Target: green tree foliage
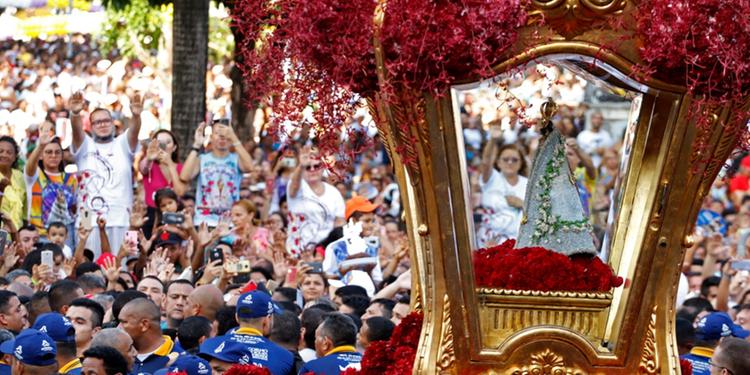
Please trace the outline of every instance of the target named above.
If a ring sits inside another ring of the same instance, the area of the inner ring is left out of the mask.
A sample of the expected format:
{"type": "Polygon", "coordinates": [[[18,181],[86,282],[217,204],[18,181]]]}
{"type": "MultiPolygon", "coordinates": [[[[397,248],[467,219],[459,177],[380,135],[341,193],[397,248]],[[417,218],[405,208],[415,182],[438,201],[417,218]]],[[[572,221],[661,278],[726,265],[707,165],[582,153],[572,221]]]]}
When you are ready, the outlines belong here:
{"type": "Polygon", "coordinates": [[[119,8],[113,5],[107,8],[107,18],[102,31],[102,48],[106,54],[116,47],[125,57],[144,59],[144,54],[154,55],[158,49],[163,35],[163,26],[170,21],[170,7],[164,6],[152,6],[148,0],[128,0],[119,8]]]}

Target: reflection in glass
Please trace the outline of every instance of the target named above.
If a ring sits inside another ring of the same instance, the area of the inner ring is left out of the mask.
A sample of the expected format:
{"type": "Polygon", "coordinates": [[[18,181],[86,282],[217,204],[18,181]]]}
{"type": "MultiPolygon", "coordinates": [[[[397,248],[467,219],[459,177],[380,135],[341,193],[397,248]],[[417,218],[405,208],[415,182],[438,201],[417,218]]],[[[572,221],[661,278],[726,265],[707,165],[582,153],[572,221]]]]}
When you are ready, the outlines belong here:
{"type": "Polygon", "coordinates": [[[640,105],[640,97],[619,89],[611,90],[597,80],[589,81],[562,67],[537,64],[514,74],[498,77],[492,82],[485,82],[469,90],[458,91],[456,96],[460,122],[470,187],[470,200],[473,217],[475,249],[498,245],[509,239],[517,239],[524,216],[523,211],[530,169],[540,149],[540,109],[545,100],[552,99],[560,106],[551,122],[562,136],[565,147],[566,162],[570,168],[584,214],[594,231],[594,247],[605,261],[621,197],[619,176],[623,176],[627,164],[640,105]]]}

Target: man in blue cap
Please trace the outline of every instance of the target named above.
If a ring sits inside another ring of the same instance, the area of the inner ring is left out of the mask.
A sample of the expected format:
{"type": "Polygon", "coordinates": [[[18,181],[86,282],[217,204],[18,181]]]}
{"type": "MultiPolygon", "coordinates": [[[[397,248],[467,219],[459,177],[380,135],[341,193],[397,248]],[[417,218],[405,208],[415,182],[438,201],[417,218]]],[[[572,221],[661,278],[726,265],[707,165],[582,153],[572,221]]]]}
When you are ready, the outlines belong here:
{"type": "Polygon", "coordinates": [[[317,329],[315,343],[316,351],[318,358],[307,363],[300,370],[300,374],[312,373],[316,375],[336,375],[349,368],[359,369],[362,358],[362,355],[356,351],[357,327],[351,318],[341,313],[329,313],[317,329]]]}
{"type": "Polygon", "coordinates": [[[292,353],[264,337],[270,334],[273,322],[273,315],[282,312],[272,299],[270,295],[262,291],[254,291],[241,295],[238,301],[236,309],[236,318],[240,326],[234,333],[225,335],[226,341],[239,343],[247,346],[252,354],[252,363],[258,366],[268,368],[272,375],[284,375],[292,373],[294,361],[292,353]]]}
{"type": "Polygon", "coordinates": [[[44,375],[57,374],[58,370],[58,366],[56,358],[57,352],[55,342],[46,334],[33,329],[25,329],[13,340],[9,340],[0,345],[0,352],[12,355],[12,374],[37,375],[44,375]]]}
{"type": "Polygon", "coordinates": [[[679,358],[688,360],[692,364],[693,375],[707,375],[711,374],[711,366],[709,361],[721,339],[725,337],[736,337],[741,339],[745,339],[750,336],[750,332],[733,323],[729,315],[723,312],[714,312],[701,319],[698,323],[695,333],[695,345],[688,354],[683,355],[679,358]]]}
{"type": "MultiPolygon", "coordinates": [[[[11,367],[12,359],[10,354],[0,353],[0,375],[11,375],[11,367]]],[[[5,342],[14,340],[14,335],[9,331],[5,329],[0,329],[0,344],[5,342]]]]}
{"type": "Polygon", "coordinates": [[[194,355],[182,355],[168,368],[157,371],[154,375],[165,375],[175,373],[183,372],[189,375],[212,375],[212,371],[209,362],[194,355]]]}
{"type": "Polygon", "coordinates": [[[213,375],[222,375],[236,364],[246,365],[253,364],[251,348],[246,345],[233,341],[227,340],[221,336],[205,340],[200,346],[200,351],[199,355],[209,361],[210,366],[213,375]]]}
{"type": "Polygon", "coordinates": [[[57,361],[59,368],[59,374],[64,375],[81,375],[82,365],[76,354],[75,330],[72,323],[67,318],[60,314],[55,312],[51,312],[38,316],[32,328],[46,334],[54,340],[57,348],[57,361]]]}

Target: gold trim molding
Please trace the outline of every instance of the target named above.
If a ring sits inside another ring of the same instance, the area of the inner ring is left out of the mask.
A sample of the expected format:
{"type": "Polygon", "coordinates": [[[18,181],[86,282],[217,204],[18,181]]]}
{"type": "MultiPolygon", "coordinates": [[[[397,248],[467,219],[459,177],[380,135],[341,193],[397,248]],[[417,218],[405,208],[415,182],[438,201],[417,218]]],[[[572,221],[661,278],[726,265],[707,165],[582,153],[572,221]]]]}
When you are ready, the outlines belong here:
{"type": "Polygon", "coordinates": [[[450,372],[449,371],[455,361],[454,340],[451,321],[450,302],[449,296],[445,293],[444,298],[444,302],[441,332],[441,337],[442,339],[439,347],[438,356],[437,369],[442,373],[450,372]]]}
{"type": "Polygon", "coordinates": [[[546,24],[561,35],[568,39],[575,37],[590,29],[592,23],[620,13],[627,7],[628,0],[532,0],[531,4],[533,10],[529,12],[529,22],[546,24]]]}
{"type": "Polygon", "coordinates": [[[641,356],[641,360],[638,373],[644,375],[653,375],[661,373],[656,352],[656,328],[657,306],[654,306],[649,322],[643,347],[643,351],[641,356]]]}

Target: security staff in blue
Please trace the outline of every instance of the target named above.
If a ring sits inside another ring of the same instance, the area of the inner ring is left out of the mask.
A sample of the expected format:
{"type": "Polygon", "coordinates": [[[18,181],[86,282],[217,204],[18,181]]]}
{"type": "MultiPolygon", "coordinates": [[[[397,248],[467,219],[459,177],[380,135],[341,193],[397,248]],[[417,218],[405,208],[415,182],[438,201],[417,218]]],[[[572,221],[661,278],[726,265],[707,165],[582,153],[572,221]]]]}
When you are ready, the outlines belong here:
{"type": "Polygon", "coordinates": [[[26,373],[37,374],[57,374],[59,368],[56,360],[57,350],[54,340],[46,334],[30,328],[22,331],[19,334],[14,340],[10,340],[3,342],[0,346],[0,352],[11,355],[12,360],[11,367],[12,374],[22,374],[26,373]]]}
{"type": "Polygon", "coordinates": [[[268,293],[261,291],[253,291],[241,295],[238,301],[236,309],[236,318],[239,324],[239,329],[230,334],[224,336],[227,343],[238,343],[248,347],[251,354],[253,364],[263,367],[268,368],[272,375],[283,375],[292,374],[294,362],[293,355],[289,351],[267,339],[265,336],[270,334],[273,322],[273,315],[282,312],[272,300],[268,293]]]}
{"type": "Polygon", "coordinates": [[[152,375],[159,370],[167,367],[170,360],[169,356],[174,350],[174,343],[170,337],[163,335],[160,326],[161,315],[159,307],[149,299],[143,298],[137,298],[127,303],[119,313],[119,327],[125,331],[133,339],[133,345],[138,353],[133,363],[132,375],[152,375]]]}
{"type": "Polygon", "coordinates": [[[357,327],[351,318],[341,313],[330,313],[325,318],[316,331],[315,347],[318,358],[307,363],[300,369],[299,374],[305,374],[312,373],[316,375],[337,375],[350,368],[356,369],[360,369],[360,364],[362,359],[362,355],[356,351],[357,327]]]}
{"type": "Polygon", "coordinates": [[[57,350],[57,361],[59,368],[58,372],[62,375],[80,375],[82,370],[82,365],[79,359],[76,355],[75,329],[71,322],[63,315],[55,312],[51,312],[38,316],[32,328],[44,333],[51,337],[55,342],[57,350]]]}

